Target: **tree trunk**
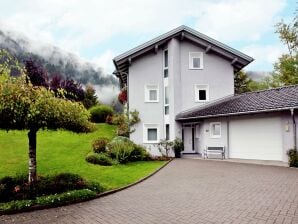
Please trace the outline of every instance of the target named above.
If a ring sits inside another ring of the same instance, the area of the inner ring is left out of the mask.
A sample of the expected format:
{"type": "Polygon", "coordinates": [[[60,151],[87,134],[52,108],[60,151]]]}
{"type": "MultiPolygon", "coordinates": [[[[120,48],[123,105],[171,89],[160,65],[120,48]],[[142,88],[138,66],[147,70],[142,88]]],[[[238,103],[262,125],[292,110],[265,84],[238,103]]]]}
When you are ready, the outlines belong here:
{"type": "Polygon", "coordinates": [[[30,185],[35,185],[33,184],[37,181],[36,160],[36,136],[37,130],[33,129],[32,129],[28,132],[29,144],[29,172],[28,181],[30,185]]]}

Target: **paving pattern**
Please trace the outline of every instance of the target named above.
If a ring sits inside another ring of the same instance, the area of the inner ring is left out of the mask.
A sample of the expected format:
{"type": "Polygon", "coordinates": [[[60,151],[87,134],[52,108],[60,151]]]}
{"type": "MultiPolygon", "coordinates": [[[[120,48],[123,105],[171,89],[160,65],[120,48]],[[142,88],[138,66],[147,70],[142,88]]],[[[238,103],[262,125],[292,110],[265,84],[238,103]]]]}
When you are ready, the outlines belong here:
{"type": "Polygon", "coordinates": [[[280,167],[244,164],[215,161],[210,161],[187,159],[176,159],[155,175],[147,180],[135,186],[120,192],[101,198],[86,202],[68,206],[13,215],[0,216],[0,223],[81,223],[125,224],[130,223],[134,224],[151,223],[161,224],[170,223],[186,224],[198,223],[298,223],[298,169],[280,167]]]}

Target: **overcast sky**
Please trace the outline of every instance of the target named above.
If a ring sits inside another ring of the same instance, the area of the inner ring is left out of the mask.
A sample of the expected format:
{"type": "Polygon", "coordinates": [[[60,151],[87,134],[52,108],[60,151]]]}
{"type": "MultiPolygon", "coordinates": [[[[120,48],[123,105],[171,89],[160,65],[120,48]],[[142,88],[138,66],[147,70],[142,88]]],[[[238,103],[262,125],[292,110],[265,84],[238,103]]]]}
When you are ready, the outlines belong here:
{"type": "Polygon", "coordinates": [[[255,62],[248,66],[246,70],[265,71],[272,70],[272,63],[286,50],[280,43],[277,36],[274,32],[274,25],[283,18],[286,21],[290,21],[294,16],[294,12],[297,5],[295,0],[87,0],[15,0],[11,1],[0,0],[1,9],[0,20],[0,29],[6,29],[20,32],[36,42],[49,43],[76,54],[86,60],[91,61],[102,67],[106,72],[111,73],[113,69],[112,58],[117,55],[155,37],[183,24],[195,29],[245,53],[255,58],[255,62]]]}

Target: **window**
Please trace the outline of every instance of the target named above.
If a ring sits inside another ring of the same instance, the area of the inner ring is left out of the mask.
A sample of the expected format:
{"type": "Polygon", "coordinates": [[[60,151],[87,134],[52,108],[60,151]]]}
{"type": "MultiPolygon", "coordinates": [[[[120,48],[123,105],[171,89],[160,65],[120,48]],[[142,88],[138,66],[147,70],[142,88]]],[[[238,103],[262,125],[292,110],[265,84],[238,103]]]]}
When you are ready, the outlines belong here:
{"type": "Polygon", "coordinates": [[[146,85],[145,88],[145,102],[158,102],[159,100],[158,101],[159,95],[158,86],[156,85],[146,85]]]}
{"type": "Polygon", "coordinates": [[[203,53],[201,52],[190,52],[189,55],[189,69],[203,69],[203,53]]]}
{"type": "Polygon", "coordinates": [[[164,58],[163,56],[164,60],[163,67],[163,72],[164,78],[167,78],[168,76],[168,50],[164,50],[164,58]]]}
{"type": "Polygon", "coordinates": [[[221,136],[221,123],[219,122],[214,122],[210,123],[210,137],[213,138],[220,138],[221,136]]]}
{"type": "Polygon", "coordinates": [[[144,143],[157,143],[158,141],[159,132],[158,125],[156,124],[144,124],[144,126],[143,139],[144,143]]]}
{"type": "Polygon", "coordinates": [[[168,115],[169,113],[169,106],[167,106],[169,105],[165,106],[165,115],[168,115]]]}
{"type": "Polygon", "coordinates": [[[156,141],[157,139],[157,128],[148,128],[147,132],[148,134],[147,138],[149,142],[150,141],[156,141]]]}
{"type": "Polygon", "coordinates": [[[168,124],[166,124],[166,140],[169,140],[170,138],[170,125],[168,124]]]}
{"type": "Polygon", "coordinates": [[[207,85],[202,85],[198,84],[196,85],[195,86],[195,101],[198,102],[204,102],[209,101],[209,86],[207,85]]]}

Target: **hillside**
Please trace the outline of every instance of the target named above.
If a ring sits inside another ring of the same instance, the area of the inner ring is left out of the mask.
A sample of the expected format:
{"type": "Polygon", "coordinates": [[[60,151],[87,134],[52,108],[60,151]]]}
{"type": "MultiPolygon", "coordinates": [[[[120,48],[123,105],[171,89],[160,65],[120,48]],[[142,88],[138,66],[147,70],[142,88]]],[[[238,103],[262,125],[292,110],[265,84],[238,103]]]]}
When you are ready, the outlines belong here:
{"type": "Polygon", "coordinates": [[[23,62],[28,59],[31,58],[46,69],[50,77],[56,73],[60,74],[66,78],[70,78],[75,80],[83,84],[92,83],[90,84],[101,86],[118,86],[118,80],[112,75],[104,74],[101,68],[98,68],[94,65],[85,61],[84,61],[74,54],[64,51],[54,46],[48,45],[42,45],[33,42],[28,39],[24,36],[11,32],[0,30],[0,49],[5,49],[13,55],[21,62],[23,62]]]}

